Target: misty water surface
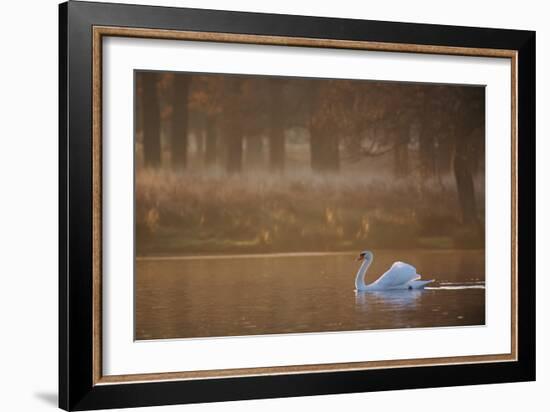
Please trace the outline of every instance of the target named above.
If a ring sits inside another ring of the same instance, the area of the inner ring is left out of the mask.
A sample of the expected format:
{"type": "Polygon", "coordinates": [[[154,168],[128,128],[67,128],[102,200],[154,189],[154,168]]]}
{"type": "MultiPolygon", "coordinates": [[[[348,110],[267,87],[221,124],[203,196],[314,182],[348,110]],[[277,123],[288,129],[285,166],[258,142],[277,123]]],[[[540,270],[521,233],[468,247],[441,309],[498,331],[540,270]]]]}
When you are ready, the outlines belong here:
{"type": "Polygon", "coordinates": [[[375,251],[375,259],[367,274],[367,283],[373,281],[389,267],[393,261],[401,260],[414,265],[423,278],[436,280],[432,287],[419,291],[367,292],[357,293],[354,289],[354,278],[360,263],[355,261],[356,253],[288,255],[225,256],[136,259],[136,339],[158,339],[336,331],[470,325],[483,325],[485,321],[485,264],[483,251],[375,251]]]}

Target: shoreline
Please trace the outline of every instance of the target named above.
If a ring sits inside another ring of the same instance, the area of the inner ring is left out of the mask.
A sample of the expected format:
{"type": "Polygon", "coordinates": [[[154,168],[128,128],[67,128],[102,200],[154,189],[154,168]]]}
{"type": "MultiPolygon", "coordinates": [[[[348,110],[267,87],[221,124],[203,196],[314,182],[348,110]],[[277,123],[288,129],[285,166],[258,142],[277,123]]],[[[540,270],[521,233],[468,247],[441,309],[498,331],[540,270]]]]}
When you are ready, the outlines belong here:
{"type": "MultiPolygon", "coordinates": [[[[334,256],[356,255],[360,252],[357,250],[348,250],[346,251],[329,251],[325,252],[321,251],[310,252],[306,251],[302,252],[282,252],[264,253],[266,252],[235,254],[236,253],[218,254],[170,255],[147,255],[135,256],[136,261],[174,260],[230,259],[253,258],[274,258],[297,257],[334,256]]],[[[485,252],[485,249],[420,249],[404,249],[409,252],[430,253],[447,253],[451,252],[470,253],[476,253],[485,252]]],[[[393,251],[402,249],[376,249],[377,252],[393,251]]]]}

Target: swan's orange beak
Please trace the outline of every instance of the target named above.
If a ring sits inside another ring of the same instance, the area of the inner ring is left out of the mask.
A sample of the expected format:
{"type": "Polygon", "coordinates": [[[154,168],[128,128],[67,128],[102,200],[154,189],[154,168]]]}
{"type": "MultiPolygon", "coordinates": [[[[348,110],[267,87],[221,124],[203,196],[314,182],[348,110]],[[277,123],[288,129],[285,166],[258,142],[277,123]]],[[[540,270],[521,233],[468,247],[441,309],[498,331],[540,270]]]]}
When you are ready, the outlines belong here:
{"type": "Polygon", "coordinates": [[[360,261],[364,260],[364,254],[360,254],[357,258],[356,261],[360,261]]]}

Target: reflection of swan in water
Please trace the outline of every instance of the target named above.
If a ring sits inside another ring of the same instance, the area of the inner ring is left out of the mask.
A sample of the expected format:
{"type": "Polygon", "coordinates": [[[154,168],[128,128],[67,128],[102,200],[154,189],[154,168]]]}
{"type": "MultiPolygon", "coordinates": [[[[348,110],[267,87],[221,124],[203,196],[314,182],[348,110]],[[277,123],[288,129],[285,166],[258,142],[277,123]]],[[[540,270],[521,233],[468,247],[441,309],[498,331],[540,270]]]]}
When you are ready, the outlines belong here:
{"type": "Polygon", "coordinates": [[[355,283],[357,291],[377,291],[400,290],[404,290],[423,289],[425,285],[434,281],[432,280],[420,280],[421,276],[417,273],[415,268],[407,263],[399,262],[395,262],[388,271],[387,271],[374,282],[367,285],[364,280],[366,273],[373,260],[373,254],[369,251],[365,251],[360,253],[358,260],[363,262],[357,273],[355,283]]]}
{"type": "Polygon", "coordinates": [[[379,304],[384,304],[387,309],[394,308],[402,309],[406,307],[413,308],[416,306],[418,299],[422,296],[422,291],[418,289],[408,290],[400,290],[372,291],[368,293],[363,293],[360,291],[355,291],[355,298],[356,308],[362,311],[367,310],[372,306],[376,306],[379,304]]]}

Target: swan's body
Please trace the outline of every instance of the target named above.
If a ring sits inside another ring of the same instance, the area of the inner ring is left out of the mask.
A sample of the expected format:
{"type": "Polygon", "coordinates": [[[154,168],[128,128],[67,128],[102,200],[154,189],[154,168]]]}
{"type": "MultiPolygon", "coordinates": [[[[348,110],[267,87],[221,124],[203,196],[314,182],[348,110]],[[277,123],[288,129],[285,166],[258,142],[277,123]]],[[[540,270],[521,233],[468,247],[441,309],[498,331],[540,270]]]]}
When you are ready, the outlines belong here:
{"type": "Polygon", "coordinates": [[[369,251],[365,251],[360,254],[359,260],[364,260],[356,275],[355,286],[358,291],[375,291],[396,290],[421,289],[434,280],[420,280],[421,276],[417,273],[415,268],[409,264],[401,262],[395,262],[388,271],[387,271],[372,283],[367,285],[365,282],[365,275],[373,260],[373,254],[369,251]]]}

